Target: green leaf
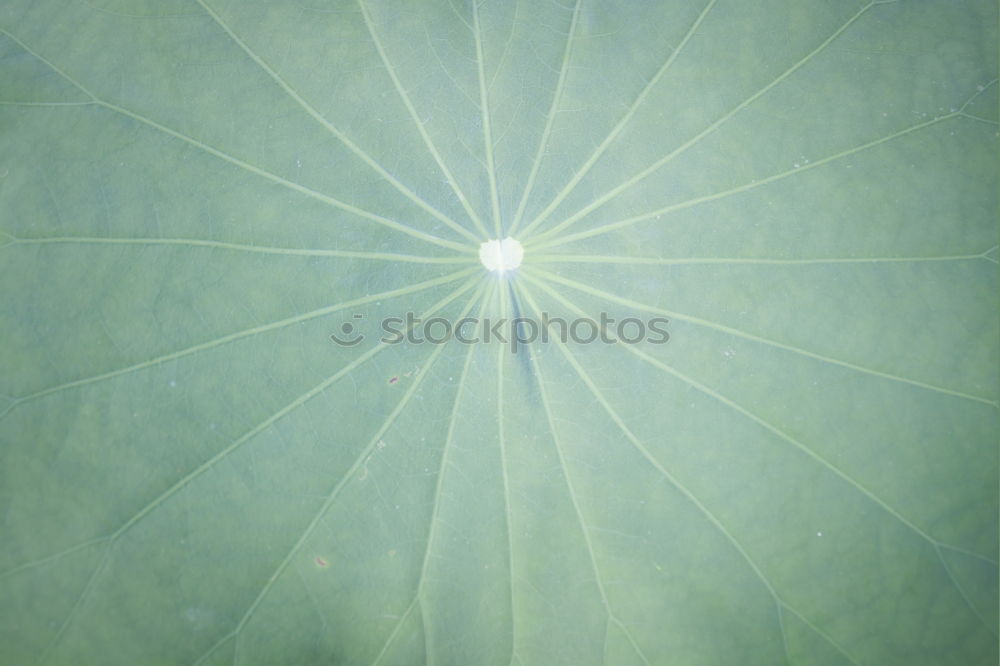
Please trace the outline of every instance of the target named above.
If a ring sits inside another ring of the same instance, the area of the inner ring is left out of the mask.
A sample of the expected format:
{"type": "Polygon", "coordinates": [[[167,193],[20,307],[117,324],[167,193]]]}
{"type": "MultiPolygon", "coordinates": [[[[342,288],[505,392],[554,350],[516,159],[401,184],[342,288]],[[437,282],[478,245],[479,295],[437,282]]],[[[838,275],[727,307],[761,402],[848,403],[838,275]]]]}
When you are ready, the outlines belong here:
{"type": "Polygon", "coordinates": [[[985,1],[675,0],[661,2],[404,0],[5,0],[0,14],[0,664],[60,664],[995,664],[998,658],[998,464],[1000,347],[998,245],[997,4],[985,1]],[[411,332],[437,334],[461,318],[562,318],[573,333],[641,337],[635,343],[559,340],[561,323],[528,344],[386,342],[382,324],[419,316],[411,332]],[[510,236],[524,244],[522,266],[499,276],[480,265],[479,244],[510,236]],[[656,317],[669,340],[647,336],[656,317]]]}

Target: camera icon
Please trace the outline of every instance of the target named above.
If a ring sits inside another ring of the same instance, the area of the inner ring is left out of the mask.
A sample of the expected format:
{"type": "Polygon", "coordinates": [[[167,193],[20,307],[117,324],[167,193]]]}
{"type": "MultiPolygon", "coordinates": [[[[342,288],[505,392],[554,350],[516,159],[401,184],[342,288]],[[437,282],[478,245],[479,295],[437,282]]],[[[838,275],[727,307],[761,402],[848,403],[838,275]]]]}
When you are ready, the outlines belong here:
{"type": "MultiPolygon", "coordinates": [[[[357,332],[355,324],[350,321],[346,321],[340,327],[340,334],[336,333],[331,334],[330,337],[335,343],[341,346],[352,347],[362,342],[365,338],[364,334],[357,332]]],[[[354,314],[352,318],[356,320],[363,320],[366,316],[362,314],[354,314]]]]}

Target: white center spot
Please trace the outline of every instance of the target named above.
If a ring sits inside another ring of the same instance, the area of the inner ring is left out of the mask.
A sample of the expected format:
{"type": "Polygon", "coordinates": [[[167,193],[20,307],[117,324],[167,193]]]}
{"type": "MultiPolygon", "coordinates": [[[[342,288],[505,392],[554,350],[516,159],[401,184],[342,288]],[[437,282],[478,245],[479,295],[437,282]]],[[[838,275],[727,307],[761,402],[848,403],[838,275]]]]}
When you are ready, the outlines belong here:
{"type": "Polygon", "coordinates": [[[479,256],[482,263],[487,270],[502,274],[506,271],[516,269],[522,262],[524,251],[520,242],[510,237],[500,240],[496,239],[485,242],[480,245],[479,256]]]}

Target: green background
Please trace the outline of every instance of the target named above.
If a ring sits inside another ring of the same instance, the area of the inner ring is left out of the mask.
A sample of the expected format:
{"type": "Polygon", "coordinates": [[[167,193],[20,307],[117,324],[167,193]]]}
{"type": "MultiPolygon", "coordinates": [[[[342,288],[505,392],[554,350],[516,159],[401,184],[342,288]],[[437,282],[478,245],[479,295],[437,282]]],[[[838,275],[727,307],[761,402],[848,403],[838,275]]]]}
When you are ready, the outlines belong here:
{"type": "Polygon", "coordinates": [[[998,166],[997,3],[920,0],[864,3],[842,0],[499,1],[3,0],[0,20],[0,664],[28,664],[995,664],[998,657],[998,166]],[[501,345],[381,345],[377,322],[411,311],[419,315],[668,317],[668,344],[532,344],[513,355],[501,345]],[[486,273],[476,256],[480,242],[513,234],[527,248],[522,268],[502,278],[486,273]],[[330,341],[346,322],[367,336],[354,348],[330,341]]]}

